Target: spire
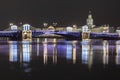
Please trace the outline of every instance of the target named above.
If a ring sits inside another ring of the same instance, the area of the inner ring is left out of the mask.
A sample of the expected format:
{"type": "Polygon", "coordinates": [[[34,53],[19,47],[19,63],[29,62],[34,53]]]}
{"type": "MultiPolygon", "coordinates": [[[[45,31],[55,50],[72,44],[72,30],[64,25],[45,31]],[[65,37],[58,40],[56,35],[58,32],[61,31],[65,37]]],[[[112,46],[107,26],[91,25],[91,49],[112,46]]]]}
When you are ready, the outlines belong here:
{"type": "Polygon", "coordinates": [[[89,13],[88,18],[92,18],[92,15],[90,10],[89,13]]]}
{"type": "Polygon", "coordinates": [[[91,11],[89,9],[89,14],[91,14],[91,11]]]}
{"type": "Polygon", "coordinates": [[[86,21],[86,24],[90,27],[94,26],[93,25],[93,20],[92,15],[90,10],[88,16],[88,17],[86,21]]]}

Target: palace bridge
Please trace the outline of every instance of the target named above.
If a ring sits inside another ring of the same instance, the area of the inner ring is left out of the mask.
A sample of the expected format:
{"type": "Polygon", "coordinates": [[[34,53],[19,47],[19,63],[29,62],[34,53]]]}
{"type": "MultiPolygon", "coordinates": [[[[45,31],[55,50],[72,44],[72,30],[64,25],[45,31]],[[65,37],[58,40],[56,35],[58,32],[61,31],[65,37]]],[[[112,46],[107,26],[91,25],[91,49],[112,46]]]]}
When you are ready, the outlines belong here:
{"type": "Polygon", "coordinates": [[[96,33],[90,32],[86,33],[80,32],[73,32],[75,31],[70,32],[64,31],[56,31],[58,32],[54,31],[47,31],[39,30],[35,31],[37,30],[30,31],[32,30],[28,31],[23,31],[17,30],[19,31],[0,31],[0,37],[5,37],[6,39],[6,37],[11,39],[12,40],[20,40],[25,39],[40,38],[46,38],[46,37],[50,38],[48,37],[53,38],[51,37],[55,38],[54,37],[60,38],[73,39],[81,40],[84,39],[120,39],[120,37],[118,33],[96,33]]]}
{"type": "Polygon", "coordinates": [[[10,38],[12,40],[28,40],[34,38],[56,38],[54,37],[58,38],[73,39],[79,40],[86,39],[120,39],[120,35],[117,33],[103,33],[91,32],[87,31],[89,32],[71,31],[65,31],[64,29],[64,31],[48,30],[36,30],[38,29],[31,30],[31,26],[27,24],[25,24],[22,28],[22,30],[17,30],[17,26],[14,26],[10,29],[5,30],[1,31],[0,32],[0,39],[1,37],[10,38]]]}

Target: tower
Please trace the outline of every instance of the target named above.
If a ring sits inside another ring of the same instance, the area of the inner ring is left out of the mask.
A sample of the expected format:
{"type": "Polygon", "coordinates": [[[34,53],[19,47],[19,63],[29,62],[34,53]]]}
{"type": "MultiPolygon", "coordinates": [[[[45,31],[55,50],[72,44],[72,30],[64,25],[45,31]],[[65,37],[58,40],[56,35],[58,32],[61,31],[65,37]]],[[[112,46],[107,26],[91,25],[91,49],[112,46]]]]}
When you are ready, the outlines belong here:
{"type": "Polygon", "coordinates": [[[92,15],[90,10],[89,13],[88,17],[86,21],[86,23],[90,30],[93,26],[93,20],[92,15]]]}
{"type": "Polygon", "coordinates": [[[27,24],[25,24],[23,25],[22,36],[22,40],[32,40],[32,36],[31,25],[27,24]]]}

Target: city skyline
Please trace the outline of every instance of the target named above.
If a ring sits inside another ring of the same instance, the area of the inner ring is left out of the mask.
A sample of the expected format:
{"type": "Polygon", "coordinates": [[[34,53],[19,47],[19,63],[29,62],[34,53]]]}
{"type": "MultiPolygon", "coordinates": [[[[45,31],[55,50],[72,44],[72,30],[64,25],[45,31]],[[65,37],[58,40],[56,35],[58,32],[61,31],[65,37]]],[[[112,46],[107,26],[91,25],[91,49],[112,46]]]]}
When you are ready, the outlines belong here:
{"type": "Polygon", "coordinates": [[[70,25],[75,24],[80,25],[84,25],[86,24],[86,20],[90,9],[92,12],[93,17],[94,21],[94,24],[97,25],[101,25],[108,24],[112,26],[118,26],[120,25],[119,20],[120,22],[120,13],[119,9],[120,9],[118,1],[106,1],[102,0],[98,1],[94,0],[87,1],[89,0],[74,0],[76,1],[70,0],[34,0],[35,1],[31,0],[14,0],[10,1],[2,0],[0,2],[0,26],[4,26],[9,25],[10,21],[11,22],[18,24],[19,22],[28,23],[34,26],[39,26],[43,25],[43,22],[51,23],[56,22],[61,25],[70,25]]]}

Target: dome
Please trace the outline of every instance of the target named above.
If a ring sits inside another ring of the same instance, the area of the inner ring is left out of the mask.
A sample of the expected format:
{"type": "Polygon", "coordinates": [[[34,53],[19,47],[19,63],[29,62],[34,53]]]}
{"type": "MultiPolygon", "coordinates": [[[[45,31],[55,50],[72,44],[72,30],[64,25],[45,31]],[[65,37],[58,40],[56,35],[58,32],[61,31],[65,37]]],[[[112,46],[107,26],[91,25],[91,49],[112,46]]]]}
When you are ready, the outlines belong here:
{"type": "Polygon", "coordinates": [[[50,26],[49,25],[48,30],[54,30],[56,29],[52,26],[50,26]]]}

